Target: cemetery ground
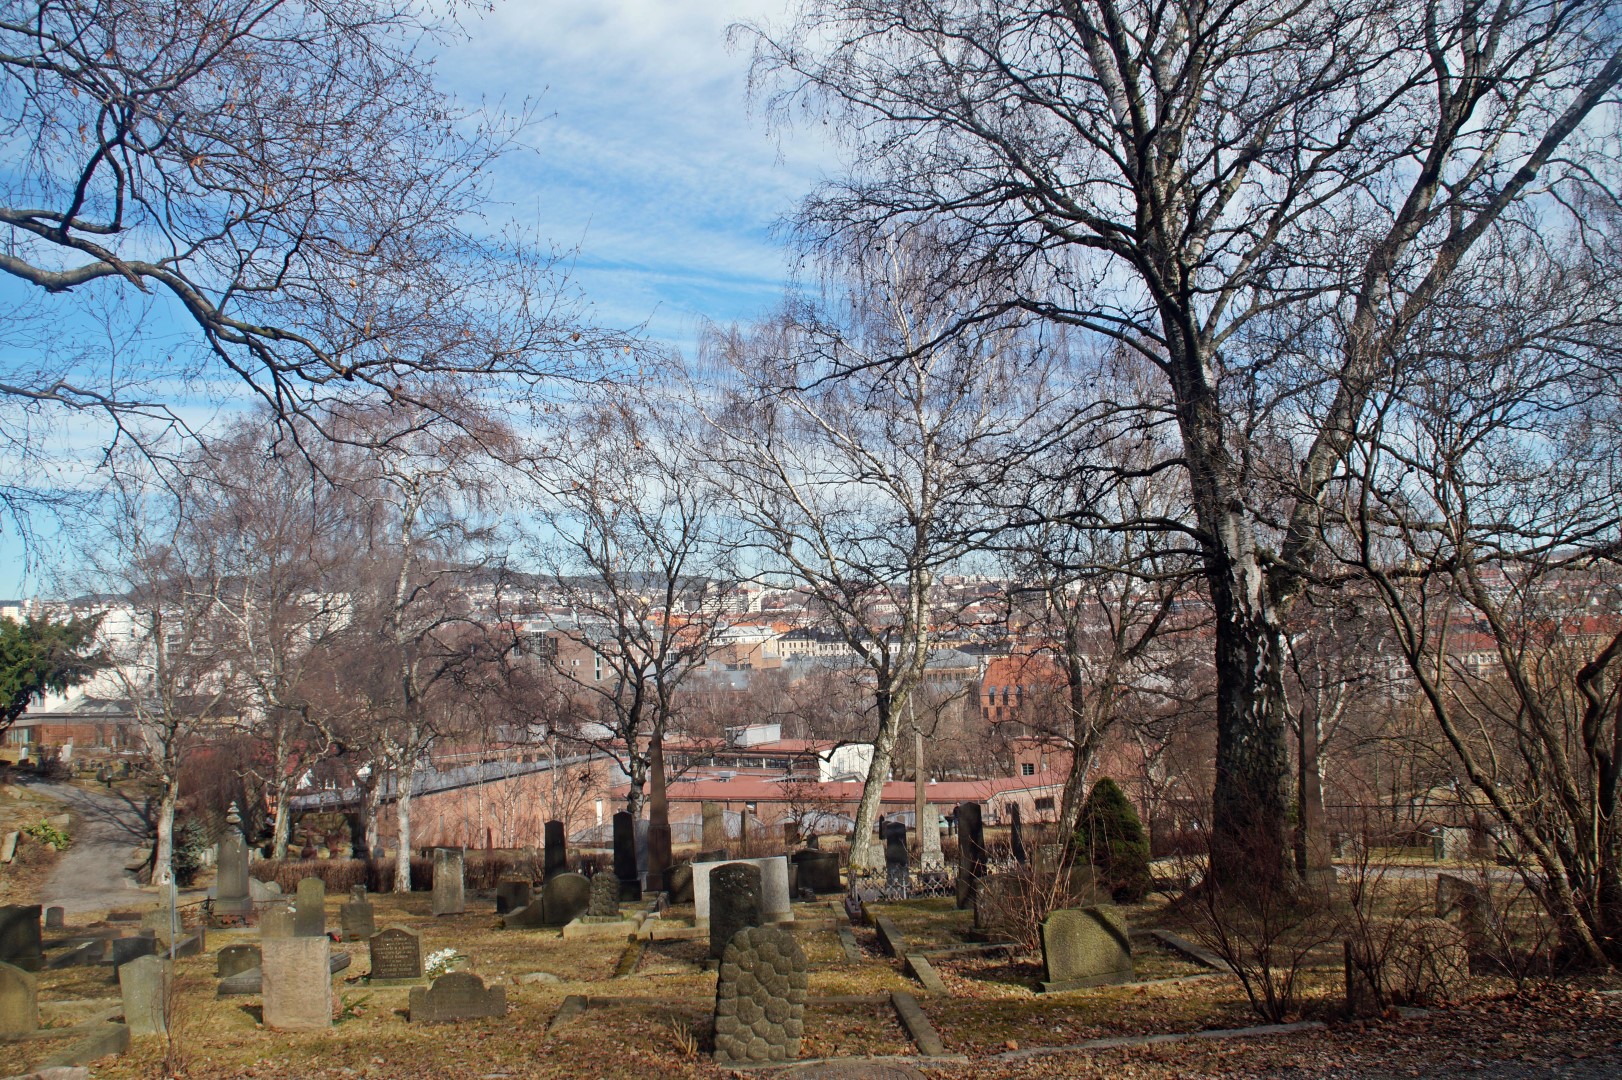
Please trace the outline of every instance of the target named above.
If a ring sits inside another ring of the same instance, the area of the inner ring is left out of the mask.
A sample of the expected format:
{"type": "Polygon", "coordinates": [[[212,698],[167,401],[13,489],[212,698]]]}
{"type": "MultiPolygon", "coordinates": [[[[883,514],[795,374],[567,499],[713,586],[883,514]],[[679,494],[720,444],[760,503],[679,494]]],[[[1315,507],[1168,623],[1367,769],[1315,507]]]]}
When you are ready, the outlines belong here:
{"type": "MultiPolygon", "coordinates": [[[[1530,984],[1518,991],[1503,979],[1478,978],[1470,1000],[1416,1015],[1352,1024],[1337,1021],[1340,970],[1330,949],[1309,965],[1300,1015],[1312,1028],[1264,1036],[1064,1050],[1095,1040],[1247,1028],[1255,1024],[1234,977],[1213,972],[1147,935],[1148,927],[1177,924],[1163,894],[1124,909],[1133,932],[1134,983],[1040,994],[1041,958],[970,951],[931,958],[945,992],[931,994],[890,955],[874,926],[851,926],[837,896],[795,905],[792,930],[809,968],[801,1059],[902,1059],[929,1077],[1479,1076],[1611,1075],[1622,1050],[1622,996],[1593,992],[1609,984],[1530,984]],[[944,1057],[925,1057],[891,1002],[895,992],[914,996],[944,1045],[944,1057]]],[[[507,991],[507,1015],[438,1025],[408,1022],[409,986],[370,987],[365,942],[332,943],[353,962],[334,976],[333,1027],[309,1034],[266,1030],[258,996],[216,997],[215,955],[228,945],[260,942],[257,928],[210,929],[203,953],[176,961],[168,1036],[136,1037],[127,1053],[93,1062],[93,1077],[568,1077],[725,1076],[708,1055],[717,975],[706,967],[707,940],[690,930],[692,904],[673,907],[645,925],[678,936],[642,941],[565,937],[556,929],[501,929],[492,899],[470,893],[465,914],[433,916],[430,893],[371,895],[377,927],[406,926],[420,935],[423,956],[448,949],[467,959],[460,967],[507,991]]],[[[106,965],[37,972],[45,1032],[119,1011],[119,990],[106,965]]],[[[868,904],[869,921],[885,920],[913,951],[970,949],[973,915],[940,898],[868,904]]],[[[47,1040],[0,1043],[0,1077],[21,1073],[53,1047],[47,1040]]],[[[338,927],[342,893],[327,896],[327,926],[338,927]]],[[[104,911],[69,918],[69,931],[103,921],[104,911]]],[[[625,903],[621,911],[637,915],[648,905],[625,903]]]]}

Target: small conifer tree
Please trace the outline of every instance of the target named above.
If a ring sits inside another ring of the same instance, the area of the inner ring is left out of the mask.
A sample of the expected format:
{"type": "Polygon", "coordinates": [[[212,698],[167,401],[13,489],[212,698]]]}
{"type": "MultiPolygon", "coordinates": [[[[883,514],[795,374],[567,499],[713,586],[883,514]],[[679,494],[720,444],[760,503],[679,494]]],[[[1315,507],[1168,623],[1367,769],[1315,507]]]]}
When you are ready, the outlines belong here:
{"type": "Polygon", "coordinates": [[[1138,815],[1117,784],[1109,778],[1101,778],[1093,787],[1082,809],[1075,837],[1077,859],[1089,859],[1098,872],[1100,883],[1109,890],[1116,902],[1133,902],[1143,899],[1152,886],[1149,843],[1138,815]]]}

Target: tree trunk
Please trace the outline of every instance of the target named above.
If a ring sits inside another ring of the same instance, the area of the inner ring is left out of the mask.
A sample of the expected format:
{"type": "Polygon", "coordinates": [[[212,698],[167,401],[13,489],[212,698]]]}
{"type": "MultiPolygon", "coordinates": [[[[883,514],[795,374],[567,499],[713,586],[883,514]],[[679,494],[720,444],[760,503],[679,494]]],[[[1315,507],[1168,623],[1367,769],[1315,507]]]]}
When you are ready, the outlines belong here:
{"type": "Polygon", "coordinates": [[[914,719],[913,727],[914,741],[914,780],[915,828],[921,844],[923,822],[928,804],[927,795],[927,776],[924,770],[924,739],[920,728],[914,719]]]}
{"type": "Polygon", "coordinates": [[[874,744],[874,753],[858,807],[850,849],[850,865],[855,868],[874,870],[884,869],[883,846],[875,843],[874,831],[882,800],[883,788],[889,777],[898,733],[894,724],[891,703],[883,699],[879,705],[879,729],[874,744]]]}
{"type": "Polygon", "coordinates": [[[273,828],[273,858],[282,859],[286,857],[291,830],[291,820],[290,803],[293,785],[292,780],[284,775],[279,775],[273,786],[273,803],[274,807],[273,828]]]}
{"type": "Polygon", "coordinates": [[[407,761],[399,767],[396,795],[397,853],[394,882],[395,891],[401,893],[411,892],[411,836],[410,807],[414,769],[414,762],[407,761]]]}
{"type": "Polygon", "coordinates": [[[152,876],[152,885],[168,886],[173,877],[173,845],[175,812],[178,800],[178,781],[166,777],[156,822],[156,838],[152,876]]]}
{"type": "Polygon", "coordinates": [[[380,854],[380,827],[378,809],[381,792],[380,780],[375,769],[361,786],[361,810],[364,834],[364,851],[361,857],[369,859],[374,857],[374,853],[380,854]]]}
{"type": "Polygon", "coordinates": [[[1323,803],[1319,753],[1319,733],[1317,715],[1301,717],[1298,756],[1298,817],[1295,848],[1296,870],[1307,883],[1332,885],[1334,881],[1333,853],[1328,834],[1323,803]]]}

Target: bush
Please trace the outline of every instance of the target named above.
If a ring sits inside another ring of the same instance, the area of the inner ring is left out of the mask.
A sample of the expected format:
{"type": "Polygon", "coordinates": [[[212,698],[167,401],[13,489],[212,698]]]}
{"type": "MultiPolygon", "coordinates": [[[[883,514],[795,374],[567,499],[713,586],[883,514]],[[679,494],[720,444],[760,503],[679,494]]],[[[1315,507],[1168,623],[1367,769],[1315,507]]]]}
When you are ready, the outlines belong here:
{"type": "Polygon", "coordinates": [[[1076,857],[1089,859],[1098,872],[1101,884],[1108,888],[1117,902],[1133,902],[1141,900],[1152,887],[1149,844],[1137,813],[1113,780],[1103,777],[1093,787],[1082,809],[1075,837],[1076,857]]]}
{"type": "Polygon", "coordinates": [[[175,831],[172,864],[177,884],[182,887],[188,887],[193,884],[204,862],[209,845],[207,828],[200,821],[189,821],[175,831]]]}
{"type": "Polygon", "coordinates": [[[59,851],[66,851],[71,844],[71,839],[66,831],[58,828],[47,821],[42,820],[37,823],[22,829],[22,833],[32,838],[42,844],[48,845],[59,851]]]}

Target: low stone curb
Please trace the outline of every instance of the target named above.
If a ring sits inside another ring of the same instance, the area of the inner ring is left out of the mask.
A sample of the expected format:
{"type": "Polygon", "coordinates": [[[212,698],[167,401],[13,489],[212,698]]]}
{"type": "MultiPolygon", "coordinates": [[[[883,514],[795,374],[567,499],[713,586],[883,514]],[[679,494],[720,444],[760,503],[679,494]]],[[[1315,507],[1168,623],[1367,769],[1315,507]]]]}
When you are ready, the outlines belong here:
{"type": "Polygon", "coordinates": [[[944,1044],[935,1028],[924,1013],[913,995],[904,991],[891,991],[891,1001],[902,1023],[922,1055],[932,1058],[946,1055],[944,1044]]]}
{"type": "Polygon", "coordinates": [[[54,1067],[84,1065],[99,1058],[128,1051],[132,1037],[127,1024],[113,1023],[102,1023],[71,1031],[85,1031],[85,1036],[64,1050],[46,1059],[32,1068],[37,1070],[54,1067]]]}
{"type": "Polygon", "coordinates": [[[1150,934],[1164,945],[1198,963],[1221,972],[1231,971],[1229,964],[1216,954],[1169,931],[1158,929],[1151,929],[1150,934]]]}
{"type": "Polygon", "coordinates": [[[548,1033],[553,1032],[575,1020],[585,1012],[587,1007],[587,997],[580,995],[570,995],[565,998],[558,1011],[548,1026],[548,1033]]]}
{"type": "Polygon", "coordinates": [[[907,951],[904,939],[898,929],[888,917],[882,915],[872,920],[877,933],[880,946],[886,954],[897,957],[904,956],[907,951]]]}
{"type": "Polygon", "coordinates": [[[987,1060],[1004,1061],[1020,1061],[1036,1057],[1093,1050],[1103,1050],[1192,1041],[1266,1037],[1312,1031],[1326,1030],[1327,1025],[1320,1021],[1301,1021],[1289,1024],[1265,1025],[1234,1029],[1213,1029],[1196,1032],[1173,1033],[1098,1039],[1063,1046],[1035,1047],[1007,1052],[990,1056],[987,1060]]]}
{"type": "Polygon", "coordinates": [[[634,973],[643,955],[648,943],[648,939],[636,938],[628,942],[617,963],[613,978],[626,978],[634,973]]]}
{"type": "Polygon", "coordinates": [[[917,980],[925,990],[934,995],[949,996],[949,991],[926,957],[917,953],[909,953],[904,956],[903,966],[905,972],[917,980]]]}

